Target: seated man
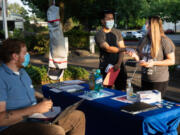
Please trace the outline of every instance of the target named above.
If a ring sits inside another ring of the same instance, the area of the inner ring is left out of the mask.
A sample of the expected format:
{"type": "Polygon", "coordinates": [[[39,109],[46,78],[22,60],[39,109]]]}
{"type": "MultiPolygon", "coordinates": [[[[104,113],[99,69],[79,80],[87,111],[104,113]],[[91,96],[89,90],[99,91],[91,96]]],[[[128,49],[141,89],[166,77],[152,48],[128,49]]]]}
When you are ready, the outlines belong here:
{"type": "Polygon", "coordinates": [[[16,39],[6,39],[0,47],[0,61],[2,61],[2,65],[0,67],[0,134],[3,135],[64,135],[67,133],[70,135],[85,135],[85,117],[83,113],[79,111],[75,111],[69,114],[60,120],[59,120],[57,125],[50,125],[43,123],[28,122],[24,119],[35,113],[43,113],[48,112],[51,108],[53,104],[51,100],[44,100],[40,103],[36,103],[36,100],[34,95],[34,91],[31,80],[26,72],[22,67],[28,65],[30,59],[26,46],[24,42],[16,39]]]}

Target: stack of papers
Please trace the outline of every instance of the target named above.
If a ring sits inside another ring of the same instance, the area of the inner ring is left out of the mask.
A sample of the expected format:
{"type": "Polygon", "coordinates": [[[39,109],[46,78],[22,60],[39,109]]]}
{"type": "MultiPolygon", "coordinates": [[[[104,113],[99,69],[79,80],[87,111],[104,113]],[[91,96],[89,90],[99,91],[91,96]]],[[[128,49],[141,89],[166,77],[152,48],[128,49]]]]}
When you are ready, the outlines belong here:
{"type": "Polygon", "coordinates": [[[61,82],[51,84],[47,84],[48,87],[51,87],[50,91],[52,91],[56,93],[63,92],[63,91],[68,92],[74,92],[84,89],[84,87],[78,84],[86,83],[84,82],[86,81],[76,80],[71,80],[67,81],[61,82]]]}
{"type": "Polygon", "coordinates": [[[69,85],[65,86],[56,86],[56,88],[53,88],[49,90],[52,91],[56,93],[63,92],[63,91],[66,92],[70,92],[70,93],[78,91],[84,89],[84,87],[80,85],[69,85]]]}
{"type": "Polygon", "coordinates": [[[75,92],[73,91],[84,89],[84,87],[80,85],[68,85],[66,86],[60,86],[58,89],[68,92],[75,92]]]}
{"type": "Polygon", "coordinates": [[[162,98],[161,97],[161,92],[160,92],[157,90],[149,90],[145,91],[141,91],[137,92],[137,101],[146,103],[150,103],[161,102],[162,98]]]}
{"type": "Polygon", "coordinates": [[[76,84],[80,84],[85,83],[85,81],[79,80],[71,80],[67,81],[64,81],[61,83],[69,85],[76,84]]]}

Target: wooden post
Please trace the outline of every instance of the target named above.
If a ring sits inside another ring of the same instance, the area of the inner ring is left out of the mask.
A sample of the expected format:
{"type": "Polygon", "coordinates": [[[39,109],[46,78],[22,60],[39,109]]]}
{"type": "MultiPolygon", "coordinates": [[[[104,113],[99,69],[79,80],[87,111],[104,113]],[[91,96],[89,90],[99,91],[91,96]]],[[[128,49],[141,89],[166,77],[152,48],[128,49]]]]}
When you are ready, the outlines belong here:
{"type": "Polygon", "coordinates": [[[94,54],[95,52],[95,45],[94,36],[90,36],[90,53],[94,54]]]}
{"type": "Polygon", "coordinates": [[[65,37],[65,48],[67,53],[67,57],[69,54],[69,46],[68,37],[65,37]]]}

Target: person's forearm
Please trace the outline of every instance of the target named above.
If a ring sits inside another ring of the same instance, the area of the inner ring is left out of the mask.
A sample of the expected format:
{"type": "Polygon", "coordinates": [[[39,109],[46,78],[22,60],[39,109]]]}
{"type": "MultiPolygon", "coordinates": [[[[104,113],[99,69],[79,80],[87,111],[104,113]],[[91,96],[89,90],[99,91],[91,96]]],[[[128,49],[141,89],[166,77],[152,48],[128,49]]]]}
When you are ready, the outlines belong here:
{"type": "Polygon", "coordinates": [[[119,52],[119,48],[111,46],[105,48],[106,52],[111,53],[118,53],[119,52]]]}
{"type": "Polygon", "coordinates": [[[125,52],[127,50],[124,48],[120,48],[112,46],[110,46],[104,49],[107,51],[105,52],[112,53],[125,52]]]}
{"type": "Polygon", "coordinates": [[[5,111],[0,113],[0,126],[9,126],[17,123],[21,121],[27,117],[33,114],[34,112],[35,114],[35,106],[30,106],[32,107],[28,107],[23,109],[8,111],[5,111]]]}
{"type": "Polygon", "coordinates": [[[154,61],[154,65],[157,66],[167,66],[174,65],[175,64],[175,60],[167,59],[160,61],[154,61]]]}
{"type": "Polygon", "coordinates": [[[116,63],[120,66],[123,60],[124,56],[124,52],[120,52],[119,55],[118,62],[116,63]]]}

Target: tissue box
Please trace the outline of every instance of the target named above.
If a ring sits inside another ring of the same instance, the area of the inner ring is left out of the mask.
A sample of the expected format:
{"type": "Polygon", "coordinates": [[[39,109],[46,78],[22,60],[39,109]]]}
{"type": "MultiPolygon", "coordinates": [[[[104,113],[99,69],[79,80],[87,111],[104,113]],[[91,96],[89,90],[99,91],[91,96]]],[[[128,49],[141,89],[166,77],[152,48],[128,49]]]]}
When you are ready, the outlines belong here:
{"type": "Polygon", "coordinates": [[[162,98],[161,97],[161,92],[157,90],[148,90],[146,91],[141,91],[137,92],[137,100],[140,102],[150,103],[161,102],[162,98]]]}

